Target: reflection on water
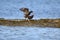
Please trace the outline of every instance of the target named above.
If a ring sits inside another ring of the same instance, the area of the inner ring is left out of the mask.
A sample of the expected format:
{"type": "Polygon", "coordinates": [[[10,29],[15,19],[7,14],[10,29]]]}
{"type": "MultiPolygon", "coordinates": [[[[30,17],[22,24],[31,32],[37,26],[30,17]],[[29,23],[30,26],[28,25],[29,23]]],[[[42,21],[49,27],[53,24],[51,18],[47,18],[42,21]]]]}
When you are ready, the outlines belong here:
{"type": "Polygon", "coordinates": [[[60,28],[46,28],[34,27],[29,27],[17,26],[0,26],[0,40],[59,40],[60,38],[60,30],[59,32],[60,28]]]}

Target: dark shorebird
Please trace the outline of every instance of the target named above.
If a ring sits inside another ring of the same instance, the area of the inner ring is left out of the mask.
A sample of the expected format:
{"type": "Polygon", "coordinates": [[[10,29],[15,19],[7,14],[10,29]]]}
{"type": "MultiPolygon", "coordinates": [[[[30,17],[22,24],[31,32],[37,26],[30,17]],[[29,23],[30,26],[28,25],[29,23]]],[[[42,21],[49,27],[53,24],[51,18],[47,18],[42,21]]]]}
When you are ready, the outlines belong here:
{"type": "Polygon", "coordinates": [[[29,20],[33,18],[34,15],[32,15],[30,16],[31,13],[33,13],[33,11],[29,11],[29,9],[27,8],[21,8],[20,10],[24,12],[24,17],[29,19],[29,20]]]}

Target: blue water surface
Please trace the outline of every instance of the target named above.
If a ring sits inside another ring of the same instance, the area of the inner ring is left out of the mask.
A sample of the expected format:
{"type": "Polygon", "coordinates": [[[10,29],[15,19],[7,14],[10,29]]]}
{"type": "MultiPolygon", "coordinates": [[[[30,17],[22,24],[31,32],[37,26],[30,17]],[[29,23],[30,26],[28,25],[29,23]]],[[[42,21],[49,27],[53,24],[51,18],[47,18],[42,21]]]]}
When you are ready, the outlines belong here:
{"type": "Polygon", "coordinates": [[[17,26],[0,26],[0,40],[60,40],[60,28],[47,28],[35,27],[29,27],[17,26]]]}
{"type": "MultiPolygon", "coordinates": [[[[23,14],[24,16],[23,11],[22,13],[19,9],[23,7],[29,8],[29,9],[34,11],[34,19],[48,18],[60,18],[60,0],[0,0],[0,18],[11,19],[24,19],[24,18],[23,14]]],[[[0,26],[0,40],[60,40],[60,28],[48,28],[34,27],[30,27],[16,26],[0,26]]]]}
{"type": "Polygon", "coordinates": [[[29,8],[30,10],[34,11],[33,15],[34,13],[34,19],[48,18],[60,18],[60,0],[0,0],[0,18],[13,19],[22,19],[23,18],[24,20],[23,11],[22,13],[19,9],[23,7],[29,8]]]}

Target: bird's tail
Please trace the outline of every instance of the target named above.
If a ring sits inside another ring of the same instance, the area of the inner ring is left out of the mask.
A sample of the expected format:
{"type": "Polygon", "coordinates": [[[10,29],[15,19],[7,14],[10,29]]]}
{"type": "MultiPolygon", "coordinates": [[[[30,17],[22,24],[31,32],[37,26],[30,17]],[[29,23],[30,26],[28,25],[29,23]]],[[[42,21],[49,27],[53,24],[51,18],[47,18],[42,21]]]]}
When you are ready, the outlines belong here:
{"type": "Polygon", "coordinates": [[[35,16],[33,15],[27,17],[29,18],[27,19],[31,19],[35,16]]]}

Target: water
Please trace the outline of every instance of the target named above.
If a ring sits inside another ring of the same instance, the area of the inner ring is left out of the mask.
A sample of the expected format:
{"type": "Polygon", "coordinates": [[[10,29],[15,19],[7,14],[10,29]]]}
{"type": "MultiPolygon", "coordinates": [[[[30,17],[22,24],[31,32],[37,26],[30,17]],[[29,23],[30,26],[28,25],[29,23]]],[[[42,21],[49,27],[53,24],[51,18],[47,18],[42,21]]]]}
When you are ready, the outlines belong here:
{"type": "MultiPolygon", "coordinates": [[[[29,8],[29,9],[34,11],[34,19],[48,18],[60,18],[60,0],[0,0],[0,18],[11,19],[22,19],[23,18],[24,19],[23,14],[24,13],[18,10],[23,7],[29,8]]],[[[60,28],[47,28],[33,27],[28,27],[14,26],[16,27],[12,26],[0,26],[0,40],[60,40],[60,28]]]]}
{"type": "Polygon", "coordinates": [[[59,32],[60,28],[46,28],[34,27],[27,27],[15,26],[0,26],[0,40],[60,40],[60,30],[59,32]]]}
{"type": "Polygon", "coordinates": [[[23,14],[24,13],[19,10],[19,9],[23,7],[29,8],[29,9],[34,11],[34,16],[35,14],[34,19],[48,18],[60,18],[60,0],[0,0],[0,18],[13,19],[11,18],[16,19],[20,19],[24,18],[23,14]]]}

